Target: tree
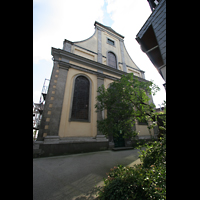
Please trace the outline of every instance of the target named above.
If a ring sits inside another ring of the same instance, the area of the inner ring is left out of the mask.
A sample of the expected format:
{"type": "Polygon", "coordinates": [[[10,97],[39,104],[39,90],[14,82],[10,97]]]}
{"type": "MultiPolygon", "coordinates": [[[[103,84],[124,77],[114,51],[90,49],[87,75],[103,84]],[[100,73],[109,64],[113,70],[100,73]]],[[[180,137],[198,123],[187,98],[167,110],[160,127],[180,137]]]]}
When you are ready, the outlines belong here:
{"type": "MultiPolygon", "coordinates": [[[[97,91],[99,95],[96,97],[97,103],[95,106],[97,113],[107,109],[107,118],[97,121],[98,130],[107,136],[109,135],[113,135],[113,137],[118,137],[119,133],[123,133],[125,138],[129,138],[138,134],[134,131],[133,127],[135,123],[135,120],[147,120],[156,121],[155,112],[155,106],[153,103],[149,104],[148,102],[150,99],[147,94],[151,95],[151,94],[155,95],[156,92],[160,90],[160,88],[150,81],[139,81],[137,77],[133,76],[133,73],[128,73],[127,75],[123,75],[120,80],[114,81],[106,91],[104,85],[100,86],[97,91]]],[[[154,127],[150,126],[149,129],[154,127]]]]}

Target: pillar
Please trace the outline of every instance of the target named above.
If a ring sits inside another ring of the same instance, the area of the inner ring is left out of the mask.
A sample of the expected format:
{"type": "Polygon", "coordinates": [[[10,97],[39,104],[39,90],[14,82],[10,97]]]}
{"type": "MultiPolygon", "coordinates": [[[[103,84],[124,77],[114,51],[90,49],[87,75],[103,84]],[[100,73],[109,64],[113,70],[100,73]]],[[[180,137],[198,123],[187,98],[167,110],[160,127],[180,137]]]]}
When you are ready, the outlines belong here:
{"type": "MultiPolygon", "coordinates": [[[[55,54],[54,56],[53,54],[54,63],[52,71],[51,77],[47,94],[43,112],[38,135],[37,141],[44,141],[44,143],[58,143],[59,139],[58,132],[59,134],[59,128],[62,109],[66,83],[69,66],[70,65],[62,66],[59,65],[59,61],[63,59],[59,55],[55,54]]],[[[71,43],[65,40],[63,44],[63,49],[70,52],[71,50],[71,43]]],[[[69,60],[65,60],[66,64],[69,63],[69,60]]]]}
{"type": "Polygon", "coordinates": [[[123,40],[120,40],[120,48],[122,61],[123,69],[124,72],[127,72],[125,60],[124,54],[124,50],[123,45],[124,47],[123,42],[123,40]]]}
{"type": "MultiPolygon", "coordinates": [[[[98,73],[97,78],[97,90],[98,88],[99,87],[104,84],[104,77],[103,73],[98,73]]],[[[106,139],[105,135],[103,135],[97,128],[97,134],[96,139],[108,141],[108,139],[106,139]]],[[[99,111],[98,113],[97,111],[97,120],[102,120],[103,118],[103,112],[99,111]]],[[[99,95],[99,93],[96,94],[99,95]]]]}

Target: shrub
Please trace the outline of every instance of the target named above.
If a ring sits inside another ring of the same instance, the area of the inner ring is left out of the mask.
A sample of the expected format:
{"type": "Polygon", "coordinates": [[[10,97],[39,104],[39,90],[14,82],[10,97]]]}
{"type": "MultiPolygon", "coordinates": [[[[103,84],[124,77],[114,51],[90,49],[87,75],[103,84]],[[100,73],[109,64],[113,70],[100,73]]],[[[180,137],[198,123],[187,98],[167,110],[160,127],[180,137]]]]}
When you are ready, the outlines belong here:
{"type": "Polygon", "coordinates": [[[166,139],[165,137],[159,141],[151,142],[145,145],[148,149],[141,151],[140,158],[143,164],[136,165],[133,167],[126,167],[119,165],[109,171],[107,179],[104,179],[104,186],[98,188],[98,195],[99,195],[98,199],[103,200],[119,200],[123,199],[134,200],[145,200],[149,199],[162,200],[166,199],[166,139]]]}
{"type": "Polygon", "coordinates": [[[108,178],[104,180],[104,186],[101,188],[99,188],[99,200],[116,200],[120,199],[135,200],[158,199],[165,199],[166,186],[165,183],[166,178],[165,177],[166,173],[161,166],[155,167],[157,166],[153,165],[149,168],[143,168],[141,164],[134,167],[125,167],[120,165],[111,170],[108,174],[108,178]]]}
{"type": "Polygon", "coordinates": [[[124,199],[144,199],[145,195],[143,191],[142,186],[140,183],[139,179],[141,179],[141,176],[138,171],[133,168],[129,167],[125,167],[121,165],[118,165],[118,167],[114,167],[108,174],[108,178],[104,180],[104,184],[105,184],[103,188],[99,190],[99,199],[103,200],[107,200],[107,199],[111,200],[124,199]]]}
{"type": "Polygon", "coordinates": [[[146,148],[146,150],[141,150],[139,156],[142,163],[143,161],[143,167],[147,168],[154,164],[155,165],[159,165],[157,164],[166,162],[166,135],[162,138],[160,138],[160,141],[149,142],[146,144],[142,146],[138,147],[140,149],[145,146],[146,148]]]}

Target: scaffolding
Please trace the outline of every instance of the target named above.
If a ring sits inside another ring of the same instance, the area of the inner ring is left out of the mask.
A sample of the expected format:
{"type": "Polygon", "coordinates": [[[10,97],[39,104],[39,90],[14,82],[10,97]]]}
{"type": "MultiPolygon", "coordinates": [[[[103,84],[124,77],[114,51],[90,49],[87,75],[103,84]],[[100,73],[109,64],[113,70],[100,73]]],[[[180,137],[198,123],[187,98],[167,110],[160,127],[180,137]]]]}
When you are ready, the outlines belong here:
{"type": "Polygon", "coordinates": [[[44,83],[42,89],[41,96],[40,97],[40,101],[38,101],[42,104],[44,102],[45,102],[46,97],[49,85],[49,81],[51,80],[45,78],[44,83]]]}
{"type": "Polygon", "coordinates": [[[44,108],[46,97],[49,85],[49,81],[51,80],[45,78],[41,93],[39,103],[34,103],[33,101],[33,140],[36,140],[38,133],[39,128],[42,116],[42,115],[44,108]]]}

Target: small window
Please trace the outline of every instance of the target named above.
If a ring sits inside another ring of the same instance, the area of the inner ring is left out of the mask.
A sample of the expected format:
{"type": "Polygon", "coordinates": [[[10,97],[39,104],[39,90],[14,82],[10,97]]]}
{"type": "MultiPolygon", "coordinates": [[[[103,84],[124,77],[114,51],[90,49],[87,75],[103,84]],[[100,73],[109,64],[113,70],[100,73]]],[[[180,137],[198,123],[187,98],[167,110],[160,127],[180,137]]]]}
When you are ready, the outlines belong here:
{"type": "Polygon", "coordinates": [[[115,45],[114,41],[108,38],[107,39],[107,43],[113,46],[115,46],[115,45]]]}

